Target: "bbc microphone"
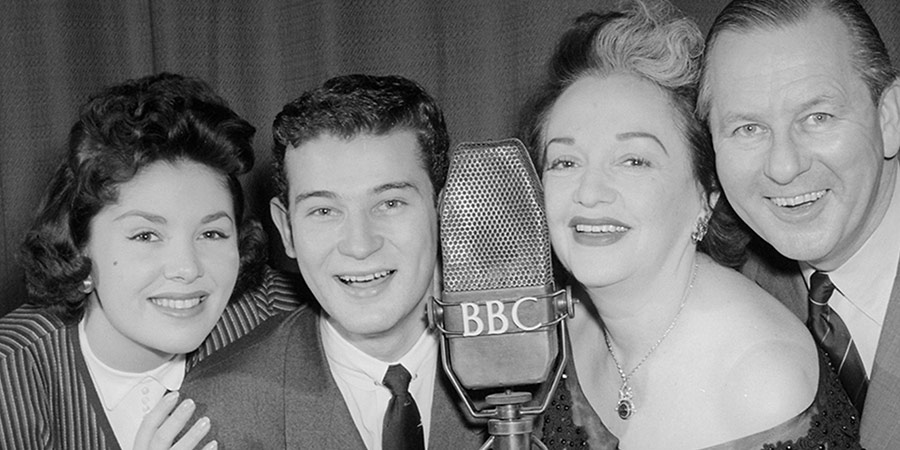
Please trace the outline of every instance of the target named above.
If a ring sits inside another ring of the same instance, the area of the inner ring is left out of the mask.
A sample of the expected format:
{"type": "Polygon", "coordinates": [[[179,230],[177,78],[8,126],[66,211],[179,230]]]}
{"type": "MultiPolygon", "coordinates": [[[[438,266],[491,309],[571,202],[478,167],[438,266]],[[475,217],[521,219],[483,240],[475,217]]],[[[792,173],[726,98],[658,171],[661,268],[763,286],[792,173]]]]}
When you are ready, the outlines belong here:
{"type": "Polygon", "coordinates": [[[571,310],[571,297],[566,291],[557,289],[554,282],[550,242],[541,184],[523,144],[515,139],[461,144],[451,154],[447,181],[440,202],[440,233],[443,279],[442,299],[434,299],[430,306],[429,321],[440,330],[443,366],[475,417],[496,417],[498,409],[476,410],[464,390],[506,390],[506,396],[489,396],[488,404],[501,405],[505,402],[522,404],[531,399],[512,392],[518,387],[532,387],[549,382],[552,386],[543,390],[548,396],[538,407],[521,407],[521,413],[534,414],[544,410],[565,366],[565,321],[571,310]]]}

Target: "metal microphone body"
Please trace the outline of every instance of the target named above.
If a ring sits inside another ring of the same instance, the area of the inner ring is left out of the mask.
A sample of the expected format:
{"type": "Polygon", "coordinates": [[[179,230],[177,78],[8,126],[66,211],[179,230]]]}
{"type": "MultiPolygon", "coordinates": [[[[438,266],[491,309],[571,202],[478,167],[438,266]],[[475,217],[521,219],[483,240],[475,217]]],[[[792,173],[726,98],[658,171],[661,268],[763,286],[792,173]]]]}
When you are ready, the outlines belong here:
{"type": "Polygon", "coordinates": [[[530,417],[546,410],[559,383],[567,360],[567,340],[566,321],[572,310],[570,291],[556,291],[553,279],[550,241],[540,181],[523,144],[515,139],[461,145],[451,155],[448,179],[440,201],[440,221],[443,280],[442,298],[429,303],[429,321],[440,333],[441,357],[444,370],[473,417],[487,418],[490,437],[480,449],[508,450],[547,449],[532,433],[535,421],[530,417]],[[477,409],[469,391],[483,390],[485,408],[477,409]],[[531,403],[537,391],[536,405],[531,403]]]}
{"type": "Polygon", "coordinates": [[[525,148],[517,139],[480,143],[460,144],[451,155],[449,172],[440,207],[443,288],[440,313],[452,370],[466,389],[498,388],[542,383],[547,380],[558,353],[559,341],[554,325],[559,319],[553,276],[550,241],[540,182],[525,148]]]}

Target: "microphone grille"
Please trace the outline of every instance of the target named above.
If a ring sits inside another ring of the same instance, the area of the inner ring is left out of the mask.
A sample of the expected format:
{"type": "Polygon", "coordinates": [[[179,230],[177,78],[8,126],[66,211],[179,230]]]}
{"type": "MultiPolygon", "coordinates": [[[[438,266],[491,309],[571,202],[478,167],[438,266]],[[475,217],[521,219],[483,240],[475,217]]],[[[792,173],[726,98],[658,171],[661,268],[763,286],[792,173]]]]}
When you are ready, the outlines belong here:
{"type": "Polygon", "coordinates": [[[550,286],[553,282],[550,241],[540,181],[523,144],[517,138],[499,141],[460,144],[451,156],[448,178],[441,204],[441,238],[445,292],[455,292],[550,286]]]}

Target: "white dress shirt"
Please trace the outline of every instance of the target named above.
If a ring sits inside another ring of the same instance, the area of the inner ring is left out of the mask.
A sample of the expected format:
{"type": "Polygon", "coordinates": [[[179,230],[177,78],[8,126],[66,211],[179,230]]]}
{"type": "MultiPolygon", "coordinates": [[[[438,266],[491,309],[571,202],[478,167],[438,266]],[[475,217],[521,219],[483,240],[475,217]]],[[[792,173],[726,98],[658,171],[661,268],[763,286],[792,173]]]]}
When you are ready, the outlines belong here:
{"type": "Polygon", "coordinates": [[[125,372],[112,368],[101,361],[92,350],[87,338],[83,319],[79,324],[78,328],[81,351],[106,414],[120,447],[124,450],[132,450],[137,431],[145,414],[155,406],[167,391],[177,391],[183,382],[185,371],[185,355],[179,355],[153,370],[140,373],[125,372]]]}
{"type": "MultiPolygon", "coordinates": [[[[900,178],[899,176],[889,206],[882,221],[861,248],[839,268],[827,273],[836,288],[829,302],[833,310],[838,313],[847,326],[856,345],[869,377],[872,371],[879,338],[885,317],[900,259],[900,237],[897,232],[900,228],[900,178]]],[[[806,263],[801,263],[802,272],[808,288],[810,278],[815,269],[806,263]]]]}
{"type": "Polygon", "coordinates": [[[379,360],[365,353],[343,338],[327,320],[320,318],[319,325],[323,348],[333,377],[347,405],[356,426],[368,450],[381,450],[383,419],[391,394],[388,388],[381,383],[389,366],[398,363],[403,365],[411,375],[409,390],[415,401],[421,417],[426,447],[429,438],[438,351],[437,339],[429,330],[425,330],[411,349],[397,361],[388,363],[379,360]]]}

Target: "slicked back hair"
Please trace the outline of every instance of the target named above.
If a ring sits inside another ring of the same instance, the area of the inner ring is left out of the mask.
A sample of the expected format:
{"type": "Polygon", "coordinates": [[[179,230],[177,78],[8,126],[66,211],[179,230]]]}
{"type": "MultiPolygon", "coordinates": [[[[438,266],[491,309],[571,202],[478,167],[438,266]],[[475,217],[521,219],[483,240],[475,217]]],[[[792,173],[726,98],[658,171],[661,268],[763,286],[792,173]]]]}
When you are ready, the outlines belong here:
{"type": "Polygon", "coordinates": [[[704,57],[697,111],[702,121],[708,122],[711,105],[708,75],[709,59],[720,35],[725,32],[744,33],[753,31],[781,29],[795,25],[807,19],[816,12],[823,12],[837,18],[847,28],[853,48],[850,54],[846,55],[867,86],[874,105],[879,105],[882,92],[896,79],[897,71],[892,65],[887,49],[876,27],[862,5],[857,0],[734,0],[725,7],[715,19],[706,39],[707,52],[704,57]]]}

